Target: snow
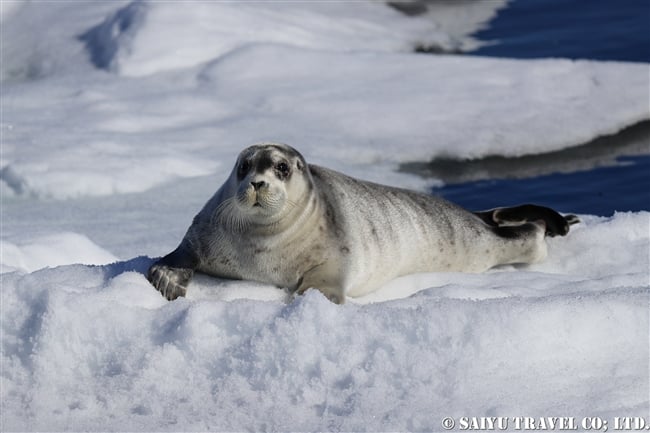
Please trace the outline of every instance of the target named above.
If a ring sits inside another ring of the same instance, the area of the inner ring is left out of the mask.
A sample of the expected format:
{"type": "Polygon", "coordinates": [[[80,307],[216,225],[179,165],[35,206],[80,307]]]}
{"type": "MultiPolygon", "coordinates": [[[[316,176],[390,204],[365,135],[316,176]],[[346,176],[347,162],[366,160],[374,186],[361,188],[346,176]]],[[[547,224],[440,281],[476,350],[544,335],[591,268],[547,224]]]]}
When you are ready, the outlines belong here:
{"type": "Polygon", "coordinates": [[[368,295],[338,307],[313,290],[295,299],[269,285],[196,276],[186,298],[167,303],[143,277],[153,259],[174,249],[194,215],[228,175],[237,152],[254,141],[280,140],[298,147],[309,160],[363,178],[422,190],[433,182],[395,171],[400,163],[442,156],[461,158],[542,153],[574,146],[650,118],[648,65],[551,59],[531,61],[410,54],[413,44],[437,43],[452,48],[469,43],[460,35],[464,18],[472,28],[504,2],[478,2],[445,25],[433,20],[434,8],[420,18],[405,17],[379,2],[197,3],[181,8],[174,2],[1,2],[2,25],[0,194],[2,198],[0,252],[1,430],[102,431],[272,430],[437,431],[444,416],[649,416],[650,212],[618,213],[609,219],[586,215],[567,237],[549,239],[549,259],[537,265],[500,267],[483,274],[421,274],[402,277],[368,295]]]}
{"type": "Polygon", "coordinates": [[[612,416],[627,413],[645,414],[648,406],[648,328],[648,257],[650,213],[638,213],[588,219],[571,237],[552,240],[549,262],[524,269],[501,269],[481,275],[435,275],[404,278],[399,286],[426,282],[428,288],[408,297],[394,287],[380,290],[383,300],[362,299],[342,306],[333,305],[315,290],[289,302],[281,290],[259,284],[215,282],[205,277],[191,287],[187,298],[169,303],[152,290],[142,273],[152,261],[144,257],[99,267],[72,265],[25,274],[11,273],[3,279],[3,430],[144,430],[167,431],[208,430],[230,431],[253,430],[436,431],[443,417],[499,415],[528,416],[612,416]],[[574,269],[551,272],[544,268],[561,269],[567,255],[576,248],[593,251],[571,259],[574,269]],[[605,245],[619,244],[621,235],[635,240],[610,252],[592,253],[605,245]]]}
{"type": "Polygon", "coordinates": [[[57,233],[52,235],[38,238],[22,245],[17,245],[0,239],[0,247],[3,252],[3,259],[0,265],[4,268],[2,272],[15,271],[32,272],[47,267],[53,267],[72,263],[91,264],[106,264],[118,261],[115,256],[92,242],[86,236],[75,233],[57,233]]]}
{"type": "Polygon", "coordinates": [[[447,33],[437,32],[435,22],[421,18],[409,18],[377,2],[276,2],[264,1],[246,4],[225,2],[215,3],[197,3],[187,8],[180,8],[173,2],[134,2],[119,10],[83,36],[91,52],[99,55],[93,57],[98,66],[114,70],[124,75],[139,76],[196,65],[221,56],[246,44],[257,42],[271,42],[325,49],[365,50],[410,51],[417,42],[429,45],[434,43],[446,49],[455,48],[447,33]]]}
{"type": "MultiPolygon", "coordinates": [[[[341,36],[331,47],[305,42],[306,47],[278,43],[268,34],[264,42],[254,42],[229,31],[231,50],[213,51],[213,44],[198,44],[183,37],[211,38],[205,31],[223,32],[219,26],[187,26],[198,12],[217,18],[225,10],[238,12],[233,22],[243,29],[246,15],[273,20],[278,14],[302,24],[301,7],[324,20],[320,28],[325,34],[331,13],[341,14],[342,3],[302,3],[294,16],[275,3],[264,6],[274,12],[267,18],[265,8],[227,3],[200,3],[191,8],[179,8],[172,2],[148,3],[135,2],[117,10],[101,24],[115,29],[115,14],[130,23],[124,31],[133,31],[132,38],[122,38],[105,29],[88,40],[77,21],[93,4],[75,8],[74,35],[86,40],[91,53],[115,52],[121,66],[111,73],[93,69],[79,39],[74,49],[56,39],[34,42],[36,46],[51,44],[48,57],[59,51],[69,64],[60,72],[52,66],[47,80],[5,83],[3,90],[3,150],[1,179],[11,193],[58,198],[140,192],[179,178],[218,173],[224,178],[238,150],[256,141],[284,141],[300,149],[311,162],[340,169],[358,177],[421,189],[425,187],[423,180],[395,171],[400,163],[427,160],[437,157],[478,158],[493,155],[516,156],[548,152],[575,146],[650,118],[647,102],[649,65],[552,59],[523,61],[455,56],[435,56],[373,50],[337,50],[332,47],[352,45],[351,36],[341,36]],[[200,59],[186,61],[174,44],[205,48],[200,59]],[[117,73],[127,68],[161,69],[142,77],[125,77],[117,73]],[[82,56],[85,66],[74,66],[75,56],[82,56]],[[156,67],[140,62],[140,58],[152,58],[156,67]],[[37,108],[40,122],[32,121],[37,108]],[[166,49],[167,56],[154,54],[166,49]]],[[[23,34],[18,14],[3,31],[7,38],[23,34]]],[[[381,15],[398,13],[377,3],[353,2],[353,8],[380,8],[381,15]]],[[[21,64],[10,56],[3,70],[49,69],[21,64]]],[[[37,19],[47,15],[36,4],[16,12],[38,11],[37,19]]],[[[59,17],[63,13],[50,4],[44,9],[59,17]]],[[[68,2],[60,7],[68,14],[68,2]]]]}

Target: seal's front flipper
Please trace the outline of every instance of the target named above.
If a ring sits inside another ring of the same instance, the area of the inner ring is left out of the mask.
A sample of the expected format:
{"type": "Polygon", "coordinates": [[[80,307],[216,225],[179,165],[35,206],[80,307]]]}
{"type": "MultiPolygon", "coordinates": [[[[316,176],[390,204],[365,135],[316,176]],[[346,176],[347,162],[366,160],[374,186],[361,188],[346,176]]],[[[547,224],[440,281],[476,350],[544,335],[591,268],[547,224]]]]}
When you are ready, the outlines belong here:
{"type": "Polygon", "coordinates": [[[178,248],[153,264],[149,269],[147,277],[152,284],[166,299],[173,300],[180,296],[185,296],[187,287],[193,276],[194,270],[198,263],[193,254],[189,254],[179,246],[178,248]]]}
{"type": "Polygon", "coordinates": [[[518,225],[540,220],[544,222],[546,226],[546,236],[554,236],[558,235],[563,236],[568,233],[571,225],[580,222],[577,216],[573,215],[563,216],[551,208],[529,204],[519,206],[493,209],[474,213],[476,215],[489,225],[496,227],[518,225]]]}
{"type": "Polygon", "coordinates": [[[180,296],[185,296],[188,285],[193,275],[193,269],[173,268],[162,265],[157,261],[149,270],[148,275],[148,279],[157,290],[167,299],[171,301],[180,296]]]}

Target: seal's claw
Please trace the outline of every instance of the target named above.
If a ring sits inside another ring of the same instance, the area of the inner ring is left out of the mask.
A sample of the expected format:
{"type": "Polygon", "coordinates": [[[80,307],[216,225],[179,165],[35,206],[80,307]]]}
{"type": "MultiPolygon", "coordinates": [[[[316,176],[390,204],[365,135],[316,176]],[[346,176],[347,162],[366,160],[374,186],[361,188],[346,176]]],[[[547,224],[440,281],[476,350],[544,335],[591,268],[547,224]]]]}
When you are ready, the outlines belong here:
{"type": "Polygon", "coordinates": [[[193,275],[193,269],[175,268],[160,264],[160,261],[150,267],[147,277],[153,286],[167,299],[171,301],[180,296],[185,296],[188,285],[193,275]]]}

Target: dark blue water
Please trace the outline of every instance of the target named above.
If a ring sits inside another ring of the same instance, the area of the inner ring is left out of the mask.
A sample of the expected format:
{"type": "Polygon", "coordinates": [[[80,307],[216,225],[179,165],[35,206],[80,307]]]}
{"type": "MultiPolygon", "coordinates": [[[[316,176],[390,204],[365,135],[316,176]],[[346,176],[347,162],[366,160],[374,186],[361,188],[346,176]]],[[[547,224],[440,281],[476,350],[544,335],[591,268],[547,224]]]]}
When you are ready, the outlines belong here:
{"type": "Polygon", "coordinates": [[[471,53],[485,56],[526,58],[559,57],[577,59],[610,60],[642,62],[650,62],[650,0],[514,0],[491,22],[489,28],[473,35],[478,39],[484,41],[497,41],[494,45],[485,46],[471,53]]]}
{"type": "MultiPolygon", "coordinates": [[[[650,62],[650,0],[513,0],[493,19],[488,28],[475,34],[476,39],[493,43],[470,53],[474,55],[515,58],[539,58],[556,57],[580,59],[650,62]]],[[[629,211],[650,210],[650,134],[641,137],[641,146],[647,154],[626,157],[625,151],[621,151],[617,165],[567,173],[516,179],[508,178],[477,181],[449,185],[432,191],[470,209],[478,210],[524,203],[535,203],[556,208],[560,211],[608,216],[617,211],[629,211]]],[[[616,136],[610,145],[615,146],[616,136]]]]}
{"type": "Polygon", "coordinates": [[[503,206],[511,206],[528,202],[548,206],[566,213],[592,214],[606,216],[612,215],[616,211],[627,211],[650,210],[650,156],[620,158],[621,165],[597,168],[587,171],[564,174],[554,174],[523,179],[496,179],[455,184],[438,189],[434,189],[434,193],[471,210],[483,210],[503,206]]]}

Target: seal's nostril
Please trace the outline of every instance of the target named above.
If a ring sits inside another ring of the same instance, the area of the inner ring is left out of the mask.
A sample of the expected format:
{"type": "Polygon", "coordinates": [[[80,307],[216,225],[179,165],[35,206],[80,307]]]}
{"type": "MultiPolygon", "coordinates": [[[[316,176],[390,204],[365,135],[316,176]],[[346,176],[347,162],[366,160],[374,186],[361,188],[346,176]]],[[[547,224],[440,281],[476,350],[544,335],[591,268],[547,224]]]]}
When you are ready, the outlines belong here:
{"type": "Polygon", "coordinates": [[[254,188],[256,191],[265,186],[266,186],[266,182],[264,181],[260,181],[258,182],[251,182],[251,184],[254,188]]]}

